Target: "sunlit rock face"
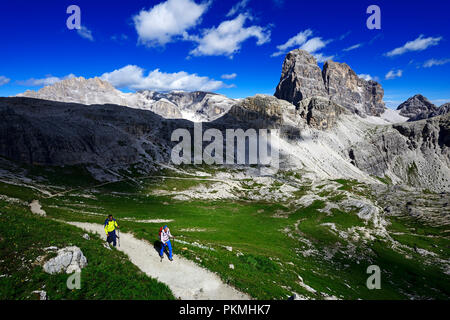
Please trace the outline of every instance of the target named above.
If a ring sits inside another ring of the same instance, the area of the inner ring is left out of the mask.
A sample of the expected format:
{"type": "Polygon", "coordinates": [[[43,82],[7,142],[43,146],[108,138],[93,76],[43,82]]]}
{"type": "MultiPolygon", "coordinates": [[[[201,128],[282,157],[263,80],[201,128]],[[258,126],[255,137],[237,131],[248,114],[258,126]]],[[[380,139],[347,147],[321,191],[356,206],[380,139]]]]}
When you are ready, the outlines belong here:
{"type": "Polygon", "coordinates": [[[349,110],[362,116],[370,115],[378,116],[386,109],[383,100],[384,92],[380,84],[371,80],[367,81],[359,77],[347,64],[330,61],[325,62],[322,71],[319,67],[316,60],[311,54],[306,51],[297,49],[288,53],[284,61],[280,81],[276,89],[275,96],[280,99],[286,100],[296,105],[302,100],[314,97],[325,97],[349,110]]]}

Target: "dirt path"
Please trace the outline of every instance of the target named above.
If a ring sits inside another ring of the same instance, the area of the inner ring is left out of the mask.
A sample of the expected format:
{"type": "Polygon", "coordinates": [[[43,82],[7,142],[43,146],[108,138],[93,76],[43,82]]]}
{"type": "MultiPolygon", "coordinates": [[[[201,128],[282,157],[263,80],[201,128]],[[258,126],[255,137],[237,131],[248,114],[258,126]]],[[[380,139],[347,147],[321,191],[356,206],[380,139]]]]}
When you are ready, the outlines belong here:
{"type": "MultiPolygon", "coordinates": [[[[116,248],[129,256],[130,261],[149,276],[155,278],[164,283],[170,288],[175,296],[184,300],[203,300],[216,299],[221,300],[228,299],[232,300],[245,299],[250,299],[250,297],[223,283],[217,275],[180,256],[174,255],[174,261],[170,262],[166,255],[161,262],[158,254],[152,244],[146,241],[137,239],[133,235],[126,233],[121,233],[120,246],[116,248]]],[[[75,222],[67,222],[70,224],[78,227],[90,232],[95,232],[105,238],[103,226],[98,224],[75,222]]]]}
{"type": "MultiPolygon", "coordinates": [[[[52,198],[62,196],[68,193],[85,189],[92,188],[96,188],[111,184],[130,180],[138,184],[139,184],[135,179],[148,179],[157,178],[179,180],[186,180],[205,181],[226,183],[226,184],[230,185],[230,183],[222,179],[206,178],[200,178],[196,177],[192,174],[188,173],[184,173],[184,174],[193,176],[191,177],[179,177],[159,175],[147,175],[133,178],[127,176],[123,178],[118,180],[105,182],[88,187],[81,187],[67,190],[52,194],[46,191],[45,195],[48,198],[52,198]]],[[[237,188],[241,190],[247,190],[243,188],[238,186],[231,186],[237,188]]],[[[230,179],[235,181],[239,181],[242,179],[230,179]]],[[[45,192],[40,190],[38,191],[45,192]]]]}

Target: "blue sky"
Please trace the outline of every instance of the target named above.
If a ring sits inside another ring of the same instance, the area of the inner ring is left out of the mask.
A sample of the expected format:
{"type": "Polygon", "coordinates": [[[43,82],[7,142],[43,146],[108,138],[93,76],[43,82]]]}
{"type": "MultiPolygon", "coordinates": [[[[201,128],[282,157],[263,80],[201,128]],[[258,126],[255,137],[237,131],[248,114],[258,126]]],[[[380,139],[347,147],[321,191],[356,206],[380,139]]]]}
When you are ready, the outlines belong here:
{"type": "Polygon", "coordinates": [[[380,81],[385,91],[385,100],[388,106],[394,107],[415,93],[421,93],[438,105],[450,101],[450,18],[450,2],[434,0],[420,1],[367,1],[239,0],[228,1],[210,0],[123,1],[89,0],[25,1],[18,0],[0,2],[0,30],[2,46],[0,53],[0,96],[14,95],[29,89],[36,90],[47,84],[73,76],[94,77],[99,75],[124,91],[144,89],[169,90],[174,89],[215,91],[233,98],[247,97],[258,93],[273,94],[280,77],[282,63],[286,52],[301,47],[309,50],[322,62],[327,58],[350,65],[356,73],[380,81]],[[381,30],[369,30],[366,26],[367,6],[377,4],[381,10],[381,30]],[[81,10],[81,30],[69,30],[66,25],[68,5],[77,4],[81,10]]]}

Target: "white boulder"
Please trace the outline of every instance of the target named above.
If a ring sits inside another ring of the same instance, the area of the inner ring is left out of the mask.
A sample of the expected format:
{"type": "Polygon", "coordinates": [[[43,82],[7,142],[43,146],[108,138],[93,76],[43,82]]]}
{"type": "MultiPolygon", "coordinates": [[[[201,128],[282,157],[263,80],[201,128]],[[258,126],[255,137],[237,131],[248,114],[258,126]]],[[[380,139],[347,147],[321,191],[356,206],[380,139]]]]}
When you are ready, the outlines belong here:
{"type": "Polygon", "coordinates": [[[54,274],[64,272],[68,274],[75,272],[81,272],[81,269],[87,266],[87,260],[80,249],[75,246],[70,246],[58,250],[58,255],[45,263],[43,267],[44,271],[50,274],[54,274]]]}

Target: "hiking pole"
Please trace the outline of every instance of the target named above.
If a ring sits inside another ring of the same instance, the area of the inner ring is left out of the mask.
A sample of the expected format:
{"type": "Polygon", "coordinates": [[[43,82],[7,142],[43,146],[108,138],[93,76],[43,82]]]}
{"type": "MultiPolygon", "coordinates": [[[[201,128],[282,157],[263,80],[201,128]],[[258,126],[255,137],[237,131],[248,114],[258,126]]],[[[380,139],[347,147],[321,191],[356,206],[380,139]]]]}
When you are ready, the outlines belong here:
{"type": "Polygon", "coordinates": [[[120,229],[118,229],[118,244],[120,248],[120,229]]]}

